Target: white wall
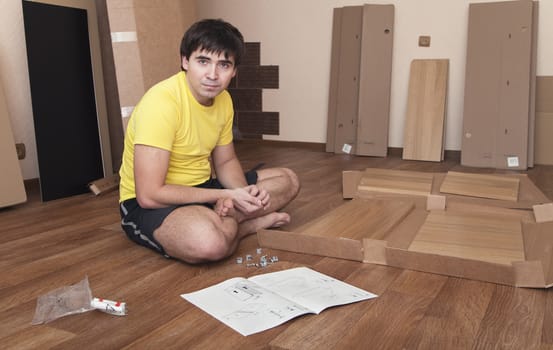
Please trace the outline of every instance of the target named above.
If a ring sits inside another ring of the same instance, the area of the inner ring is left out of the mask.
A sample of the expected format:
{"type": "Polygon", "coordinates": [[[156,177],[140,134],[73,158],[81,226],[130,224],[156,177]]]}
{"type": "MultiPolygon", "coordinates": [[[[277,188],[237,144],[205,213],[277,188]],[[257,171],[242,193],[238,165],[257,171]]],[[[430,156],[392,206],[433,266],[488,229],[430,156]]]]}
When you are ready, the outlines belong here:
{"type": "MultiPolygon", "coordinates": [[[[214,17],[223,18],[235,24],[243,33],[247,41],[261,42],[261,64],[278,65],[280,70],[280,88],[276,90],[265,90],[263,101],[265,111],[280,111],[280,135],[265,138],[285,141],[326,142],[326,130],[333,8],[367,3],[395,5],[395,26],[389,147],[402,147],[404,114],[406,106],[409,65],[413,58],[441,57],[450,59],[450,77],[446,141],[446,150],[460,150],[461,136],[466,38],[469,3],[492,1],[488,0],[391,0],[387,1],[291,0],[196,0],[197,11],[199,18],[214,17]],[[418,48],[418,35],[432,35],[431,48],[418,48]]],[[[24,179],[38,178],[38,171],[23,25],[21,0],[0,0],[0,75],[6,96],[15,142],[27,145],[27,157],[20,162],[24,179]]],[[[537,75],[553,75],[553,0],[540,0],[537,75]]]]}
{"type": "MultiPolygon", "coordinates": [[[[415,58],[450,58],[449,86],[445,149],[450,150],[461,150],[461,139],[468,12],[469,3],[490,2],[490,0],[399,0],[377,1],[301,0],[199,0],[197,4],[199,18],[213,17],[225,19],[237,26],[245,37],[246,41],[261,42],[261,64],[280,66],[280,88],[276,90],[264,90],[263,110],[280,112],[280,136],[265,136],[266,139],[289,141],[326,142],[326,132],[333,8],[366,4],[395,4],[395,22],[389,138],[389,147],[402,147],[404,118],[406,108],[410,61],[415,58]],[[429,48],[418,47],[418,35],[431,35],[431,44],[429,48]]],[[[553,0],[540,0],[540,7],[537,75],[553,75],[553,0]]]]}

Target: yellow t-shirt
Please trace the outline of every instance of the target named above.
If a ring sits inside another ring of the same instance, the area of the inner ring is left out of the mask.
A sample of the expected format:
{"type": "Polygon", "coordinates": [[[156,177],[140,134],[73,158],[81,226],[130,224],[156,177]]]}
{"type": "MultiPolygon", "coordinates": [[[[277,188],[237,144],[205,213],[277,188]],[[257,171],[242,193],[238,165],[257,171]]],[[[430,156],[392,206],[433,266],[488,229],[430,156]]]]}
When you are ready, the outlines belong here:
{"type": "Polygon", "coordinates": [[[185,72],[180,72],[175,75],[157,84],[150,89],[136,106],[130,118],[126,131],[122,163],[119,173],[121,178],[120,185],[120,202],[136,197],[134,177],[134,144],[140,144],[160,148],[171,152],[165,183],[170,184],[193,186],[207,181],[211,175],[210,155],[215,146],[229,144],[232,140],[233,105],[229,92],[224,91],[216,97],[212,106],[204,106],[197,102],[190,91],[186,79],[185,72]]]}

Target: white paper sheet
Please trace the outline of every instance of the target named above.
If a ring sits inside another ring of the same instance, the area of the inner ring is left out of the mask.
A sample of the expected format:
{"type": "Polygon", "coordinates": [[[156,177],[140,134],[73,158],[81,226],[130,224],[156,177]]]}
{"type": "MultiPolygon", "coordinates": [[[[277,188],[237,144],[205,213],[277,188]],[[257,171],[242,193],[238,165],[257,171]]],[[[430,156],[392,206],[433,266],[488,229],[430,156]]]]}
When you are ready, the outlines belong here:
{"type": "Polygon", "coordinates": [[[291,269],[254,276],[248,279],[238,277],[230,279],[213,286],[191,293],[180,295],[185,299],[245,336],[272,328],[298,316],[309,313],[317,314],[329,307],[347,304],[377,297],[376,295],[305,267],[291,269]]]}

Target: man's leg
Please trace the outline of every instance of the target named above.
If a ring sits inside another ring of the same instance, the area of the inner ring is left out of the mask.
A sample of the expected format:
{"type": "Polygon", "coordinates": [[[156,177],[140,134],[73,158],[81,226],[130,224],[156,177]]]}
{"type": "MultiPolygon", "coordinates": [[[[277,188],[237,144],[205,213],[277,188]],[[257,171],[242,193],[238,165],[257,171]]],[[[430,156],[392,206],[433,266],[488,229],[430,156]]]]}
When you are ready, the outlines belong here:
{"type": "Polygon", "coordinates": [[[282,226],[290,222],[289,214],[281,212],[275,212],[290,202],[299,193],[299,182],[296,175],[291,170],[284,168],[272,168],[268,169],[258,170],[258,177],[257,186],[270,193],[270,204],[268,208],[253,213],[247,217],[242,217],[233,210],[231,201],[222,199],[217,202],[214,210],[201,206],[185,206],[176,209],[167,216],[160,227],[154,231],[154,236],[170,256],[190,263],[196,263],[219,260],[231,255],[235,250],[240,240],[250,234],[256,233],[259,229],[282,226]],[[227,214],[221,215],[224,210],[227,214]]]}
{"type": "Polygon", "coordinates": [[[269,168],[256,171],[258,175],[257,186],[261,189],[266,190],[270,195],[270,204],[268,208],[254,212],[246,217],[239,220],[238,233],[241,238],[249,234],[255,233],[257,230],[272,227],[280,227],[290,222],[290,218],[289,214],[282,212],[276,212],[285,206],[296,197],[300,188],[300,184],[296,174],[288,168],[269,168]]]}
{"type": "Polygon", "coordinates": [[[237,223],[235,219],[231,217],[222,217],[216,214],[213,210],[203,206],[194,205],[177,208],[166,217],[161,226],[154,231],[154,237],[163,247],[168,255],[174,258],[190,263],[198,263],[223,259],[233,253],[237,246],[239,239],[237,232],[237,223]]]}

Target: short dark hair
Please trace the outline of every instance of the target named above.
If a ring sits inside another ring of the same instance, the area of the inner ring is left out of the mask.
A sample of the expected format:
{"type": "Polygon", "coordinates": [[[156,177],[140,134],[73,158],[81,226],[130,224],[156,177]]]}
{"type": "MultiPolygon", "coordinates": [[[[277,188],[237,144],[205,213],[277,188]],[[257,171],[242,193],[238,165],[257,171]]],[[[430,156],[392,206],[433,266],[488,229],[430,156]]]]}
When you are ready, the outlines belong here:
{"type": "Polygon", "coordinates": [[[236,66],[240,64],[244,51],[245,46],[243,37],[239,30],[231,24],[220,19],[204,19],[193,24],[185,33],[181,42],[180,51],[181,57],[185,57],[189,59],[191,54],[198,49],[205,50],[210,53],[214,53],[219,54],[223,53],[226,59],[232,56],[236,66]]]}

